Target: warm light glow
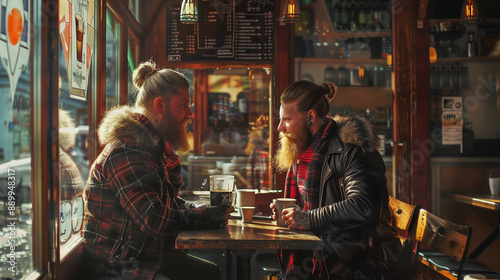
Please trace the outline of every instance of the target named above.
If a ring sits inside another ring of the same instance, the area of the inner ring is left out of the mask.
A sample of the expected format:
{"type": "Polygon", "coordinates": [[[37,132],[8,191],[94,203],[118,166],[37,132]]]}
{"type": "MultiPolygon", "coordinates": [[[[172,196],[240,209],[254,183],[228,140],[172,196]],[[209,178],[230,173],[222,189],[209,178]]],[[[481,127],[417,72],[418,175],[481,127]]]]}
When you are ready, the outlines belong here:
{"type": "Polygon", "coordinates": [[[183,0],[182,5],[181,3],[180,21],[186,23],[194,23],[198,22],[198,9],[196,0],[183,0]]]}
{"type": "Polygon", "coordinates": [[[362,67],[361,66],[358,70],[358,76],[359,80],[363,80],[365,76],[365,71],[363,70],[366,70],[362,67]]]}
{"type": "Polygon", "coordinates": [[[437,60],[437,53],[435,48],[433,47],[429,47],[429,60],[431,64],[436,62],[437,60]]]}
{"type": "Polygon", "coordinates": [[[478,21],[479,19],[479,12],[476,0],[465,0],[462,13],[462,20],[470,22],[473,21],[478,21]]]}
{"type": "Polygon", "coordinates": [[[284,6],[282,17],[282,21],[286,23],[294,23],[299,22],[302,18],[298,4],[295,0],[286,0],[284,6]]]}
{"type": "Polygon", "coordinates": [[[387,55],[386,59],[387,63],[388,66],[392,66],[392,54],[387,54],[387,55]]]}

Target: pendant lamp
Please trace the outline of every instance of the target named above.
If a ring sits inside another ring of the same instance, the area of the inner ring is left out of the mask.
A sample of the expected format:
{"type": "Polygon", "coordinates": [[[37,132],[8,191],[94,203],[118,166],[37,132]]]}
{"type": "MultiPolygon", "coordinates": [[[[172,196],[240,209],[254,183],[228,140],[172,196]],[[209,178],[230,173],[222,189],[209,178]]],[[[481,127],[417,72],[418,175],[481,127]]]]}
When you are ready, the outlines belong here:
{"type": "Polygon", "coordinates": [[[198,11],[197,0],[183,0],[181,6],[180,17],[180,21],[184,23],[194,23],[198,22],[198,11]]]}
{"type": "Polygon", "coordinates": [[[463,5],[461,18],[463,22],[468,23],[474,23],[478,22],[480,18],[479,15],[479,11],[478,6],[476,0],[465,0],[463,5]]]}
{"type": "Polygon", "coordinates": [[[282,16],[282,21],[286,23],[295,23],[301,21],[302,16],[300,12],[298,0],[285,0],[282,16]]]}

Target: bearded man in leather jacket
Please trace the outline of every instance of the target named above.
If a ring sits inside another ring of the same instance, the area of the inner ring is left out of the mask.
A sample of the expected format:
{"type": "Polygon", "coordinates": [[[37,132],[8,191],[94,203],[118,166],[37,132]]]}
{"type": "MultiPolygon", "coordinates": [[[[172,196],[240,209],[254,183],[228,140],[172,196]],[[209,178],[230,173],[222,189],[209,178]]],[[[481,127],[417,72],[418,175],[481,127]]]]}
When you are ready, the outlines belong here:
{"type": "Polygon", "coordinates": [[[86,224],[84,230],[84,240],[83,251],[93,265],[89,269],[91,276],[74,275],[83,279],[97,279],[101,277],[108,279],[141,279],[156,280],[221,279],[220,270],[215,264],[181,252],[174,250],[175,235],[179,230],[219,228],[225,226],[234,208],[227,205],[211,206],[184,200],[178,196],[182,178],[177,151],[187,150],[189,146],[187,138],[186,126],[193,116],[190,106],[189,83],[185,76],[178,72],[170,69],[157,70],[154,62],[148,61],[138,66],[133,75],[134,84],[139,90],[134,107],[126,106],[118,106],[107,112],[98,129],[100,143],[105,147],[92,166],[85,191],[86,205],[86,224]]]}
{"type": "Polygon", "coordinates": [[[279,147],[273,159],[273,165],[279,172],[287,171],[286,184],[284,189],[285,197],[296,198],[297,204],[277,214],[272,204],[275,219],[282,219],[290,229],[310,230],[323,239],[323,249],[315,251],[283,250],[279,253],[283,279],[402,279],[402,269],[397,263],[402,250],[401,244],[393,228],[389,225],[388,194],[385,175],[385,165],[381,156],[377,150],[379,141],[368,121],[360,116],[341,116],[329,117],[331,101],[337,93],[337,87],[331,83],[324,83],[320,86],[308,81],[297,81],[286,88],[281,96],[280,121],[278,128],[280,132],[280,142],[279,147]]]}

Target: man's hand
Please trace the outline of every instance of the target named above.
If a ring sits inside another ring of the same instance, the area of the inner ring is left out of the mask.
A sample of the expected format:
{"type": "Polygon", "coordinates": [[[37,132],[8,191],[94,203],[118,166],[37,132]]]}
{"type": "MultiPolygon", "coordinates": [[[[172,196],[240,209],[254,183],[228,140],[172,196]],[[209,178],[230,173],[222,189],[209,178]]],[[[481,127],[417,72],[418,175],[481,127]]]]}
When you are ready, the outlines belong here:
{"type": "Polygon", "coordinates": [[[277,220],[276,210],[274,204],[275,203],[271,203],[270,206],[271,209],[273,214],[273,218],[276,222],[277,220]]]}
{"type": "Polygon", "coordinates": [[[288,208],[283,210],[282,214],[282,218],[284,222],[290,229],[309,230],[311,227],[310,221],[307,212],[300,209],[299,205],[295,205],[291,208],[288,208]]]}
{"type": "Polygon", "coordinates": [[[219,228],[221,228],[227,225],[228,221],[228,220],[231,216],[230,213],[234,211],[234,207],[226,204],[221,204],[223,205],[213,206],[209,206],[205,209],[207,209],[207,213],[209,220],[209,222],[219,228]]]}

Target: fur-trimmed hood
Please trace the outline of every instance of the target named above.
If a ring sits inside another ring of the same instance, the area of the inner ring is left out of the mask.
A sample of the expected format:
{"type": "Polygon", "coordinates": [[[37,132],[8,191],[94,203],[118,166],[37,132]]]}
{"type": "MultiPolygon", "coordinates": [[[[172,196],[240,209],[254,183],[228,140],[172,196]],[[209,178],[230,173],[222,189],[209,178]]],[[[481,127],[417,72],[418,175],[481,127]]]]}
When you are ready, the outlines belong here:
{"type": "Polygon", "coordinates": [[[106,112],[99,126],[98,133],[100,145],[105,145],[112,142],[121,141],[126,138],[128,142],[133,142],[139,145],[149,147],[159,146],[161,140],[160,136],[151,130],[145,125],[139,121],[138,114],[133,107],[128,106],[117,106],[106,112]]]}
{"type": "Polygon", "coordinates": [[[339,127],[339,136],[344,143],[349,143],[358,145],[362,148],[364,152],[373,152],[377,150],[380,146],[380,140],[375,133],[371,124],[368,120],[360,116],[352,115],[336,115],[332,117],[339,127]]]}

